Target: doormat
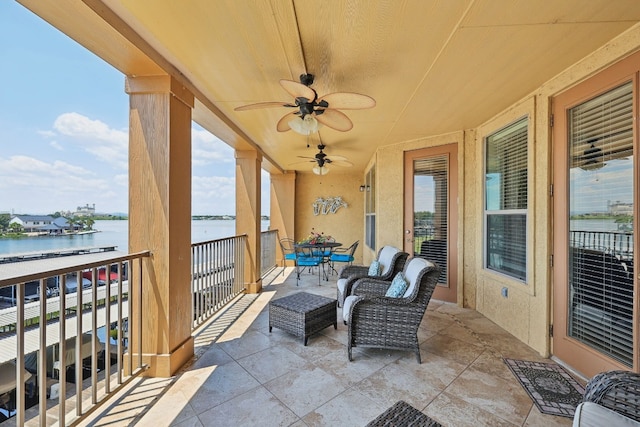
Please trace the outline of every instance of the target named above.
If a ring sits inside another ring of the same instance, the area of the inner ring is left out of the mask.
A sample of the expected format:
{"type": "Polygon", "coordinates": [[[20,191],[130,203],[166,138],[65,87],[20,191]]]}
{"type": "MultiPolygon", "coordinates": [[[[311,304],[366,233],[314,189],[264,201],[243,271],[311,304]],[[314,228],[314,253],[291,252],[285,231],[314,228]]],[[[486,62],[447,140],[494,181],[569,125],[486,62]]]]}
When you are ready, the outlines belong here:
{"type": "Polygon", "coordinates": [[[443,426],[409,404],[401,400],[396,403],[372,421],[365,427],[441,427],[443,426]]]}
{"type": "Polygon", "coordinates": [[[585,389],[559,364],[527,361],[504,358],[505,362],[527,392],[541,413],[565,417],[573,418],[577,406],[582,400],[585,389]]]}

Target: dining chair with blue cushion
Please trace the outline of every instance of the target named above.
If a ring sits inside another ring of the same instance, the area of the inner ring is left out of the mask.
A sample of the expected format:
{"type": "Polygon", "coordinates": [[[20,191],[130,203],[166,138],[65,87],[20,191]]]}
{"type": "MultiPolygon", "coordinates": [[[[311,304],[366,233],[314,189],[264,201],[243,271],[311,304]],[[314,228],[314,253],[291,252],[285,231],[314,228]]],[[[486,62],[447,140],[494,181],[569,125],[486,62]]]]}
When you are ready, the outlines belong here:
{"type": "Polygon", "coordinates": [[[323,256],[314,255],[311,248],[305,248],[297,246],[294,246],[295,254],[295,258],[297,278],[297,285],[299,285],[300,275],[307,267],[311,273],[313,267],[318,267],[318,283],[320,286],[321,272],[323,265],[323,256]]]}
{"type": "Polygon", "coordinates": [[[354,243],[347,248],[336,248],[333,252],[330,257],[330,266],[331,270],[337,273],[335,269],[335,263],[345,263],[350,266],[354,260],[354,254],[359,244],[359,241],[355,241],[354,243]]]}
{"type": "Polygon", "coordinates": [[[281,238],[279,242],[283,256],[282,263],[283,268],[282,273],[284,275],[286,265],[286,261],[294,261],[294,266],[295,264],[296,256],[294,247],[295,241],[289,238],[281,238]]]}

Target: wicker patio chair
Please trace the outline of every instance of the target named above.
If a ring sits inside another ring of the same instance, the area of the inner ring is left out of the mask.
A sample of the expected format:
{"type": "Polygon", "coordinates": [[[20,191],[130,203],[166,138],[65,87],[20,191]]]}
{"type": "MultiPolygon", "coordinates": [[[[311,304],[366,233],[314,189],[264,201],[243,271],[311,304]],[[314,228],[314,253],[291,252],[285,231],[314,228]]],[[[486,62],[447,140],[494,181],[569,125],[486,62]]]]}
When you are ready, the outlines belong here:
{"type": "Polygon", "coordinates": [[[409,254],[393,246],[384,246],[379,251],[376,260],[381,265],[382,269],[381,273],[377,276],[369,276],[369,266],[357,265],[346,265],[341,268],[337,282],[337,300],[340,307],[342,306],[345,298],[351,294],[351,289],[356,280],[360,278],[367,277],[387,281],[391,281],[398,272],[402,271],[409,254]]]}
{"type": "Polygon", "coordinates": [[[628,371],[619,370],[599,373],[589,380],[586,386],[583,402],[592,402],[621,414],[636,421],[640,421],[640,374],[628,371]]]}
{"type": "Polygon", "coordinates": [[[406,262],[403,273],[409,286],[401,297],[389,297],[385,295],[392,282],[368,278],[361,278],[357,280],[352,289],[352,294],[345,299],[343,311],[343,319],[348,325],[348,359],[352,361],[352,347],[367,347],[404,350],[414,350],[419,364],[421,360],[417,332],[436,285],[441,269],[435,264],[422,258],[415,257],[406,262]]]}

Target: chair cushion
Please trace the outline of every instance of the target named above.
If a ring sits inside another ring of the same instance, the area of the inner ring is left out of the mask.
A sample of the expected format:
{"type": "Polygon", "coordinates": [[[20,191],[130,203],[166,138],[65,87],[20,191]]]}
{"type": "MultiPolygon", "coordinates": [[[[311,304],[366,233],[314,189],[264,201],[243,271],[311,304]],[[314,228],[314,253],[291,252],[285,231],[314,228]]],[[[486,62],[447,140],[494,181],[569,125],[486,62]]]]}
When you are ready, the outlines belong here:
{"type": "Polygon", "coordinates": [[[340,293],[340,294],[344,296],[344,294],[347,282],[347,278],[341,278],[337,280],[337,288],[340,293]]]}
{"type": "Polygon", "coordinates": [[[296,254],[294,253],[288,253],[290,254],[285,254],[284,260],[295,260],[296,258],[296,254]]]}
{"type": "Polygon", "coordinates": [[[343,318],[344,322],[348,322],[349,316],[352,309],[352,307],[354,303],[359,297],[354,295],[347,296],[343,304],[343,318]]]}
{"type": "Polygon", "coordinates": [[[592,402],[582,402],[576,409],[573,421],[573,427],[598,427],[605,426],[636,427],[640,426],[640,422],[631,419],[619,413],[605,407],[592,402]]]}
{"type": "Polygon", "coordinates": [[[404,294],[405,298],[410,296],[417,285],[417,281],[419,273],[425,268],[434,266],[434,264],[427,260],[422,258],[412,258],[409,262],[405,267],[405,277],[409,284],[404,294]]]}
{"type": "Polygon", "coordinates": [[[370,276],[379,276],[381,271],[381,266],[380,262],[376,260],[377,261],[373,261],[369,267],[368,274],[370,276]]]}
{"type": "Polygon", "coordinates": [[[349,262],[353,261],[354,258],[350,255],[346,254],[335,254],[331,255],[331,261],[344,262],[349,262]]]}
{"type": "Polygon", "coordinates": [[[403,296],[408,286],[408,284],[402,272],[398,272],[392,281],[390,286],[387,290],[385,296],[388,297],[397,298],[403,296]]]}
{"type": "Polygon", "coordinates": [[[384,275],[388,274],[390,269],[393,268],[392,261],[394,256],[401,251],[397,248],[392,246],[384,246],[380,252],[378,259],[379,263],[382,265],[382,269],[378,275],[384,275]]]}
{"type": "Polygon", "coordinates": [[[297,259],[297,264],[300,266],[315,266],[319,265],[322,261],[321,258],[317,257],[298,256],[297,259]]]}

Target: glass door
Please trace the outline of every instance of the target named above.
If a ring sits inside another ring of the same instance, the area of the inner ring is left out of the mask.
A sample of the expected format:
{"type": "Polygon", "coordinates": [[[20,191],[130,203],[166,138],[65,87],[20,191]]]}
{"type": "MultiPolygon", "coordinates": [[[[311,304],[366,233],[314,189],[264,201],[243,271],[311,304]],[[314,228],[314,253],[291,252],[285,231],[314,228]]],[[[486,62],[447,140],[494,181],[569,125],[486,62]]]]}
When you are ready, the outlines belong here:
{"type": "Polygon", "coordinates": [[[630,80],[565,108],[558,132],[564,133],[565,146],[564,167],[557,161],[555,171],[565,182],[556,196],[556,234],[554,250],[560,256],[554,272],[554,353],[587,376],[607,369],[637,369],[636,354],[634,296],[634,231],[636,180],[634,148],[634,80],[630,80]]]}
{"type": "Polygon", "coordinates": [[[457,300],[456,289],[456,253],[450,249],[456,245],[455,220],[457,218],[456,205],[451,206],[451,200],[457,200],[456,191],[456,186],[452,185],[453,170],[456,164],[455,157],[456,149],[454,145],[443,146],[406,153],[406,170],[412,172],[406,176],[407,197],[405,211],[405,251],[412,256],[420,256],[435,262],[442,269],[438,282],[438,287],[434,293],[434,298],[453,302],[457,300]]]}

